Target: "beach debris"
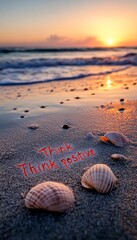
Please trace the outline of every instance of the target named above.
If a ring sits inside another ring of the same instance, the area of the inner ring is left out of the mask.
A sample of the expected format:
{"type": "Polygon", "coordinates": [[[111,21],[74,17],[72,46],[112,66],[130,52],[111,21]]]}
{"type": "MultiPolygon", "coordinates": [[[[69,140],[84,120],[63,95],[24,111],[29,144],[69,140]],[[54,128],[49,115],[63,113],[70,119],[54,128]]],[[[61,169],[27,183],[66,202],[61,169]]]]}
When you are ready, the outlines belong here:
{"type": "Polygon", "coordinates": [[[129,88],[130,87],[126,87],[124,88],[128,90],[129,88]]]}
{"type": "Polygon", "coordinates": [[[64,129],[69,129],[70,128],[67,124],[63,125],[62,129],[63,128],[64,129]]]}
{"type": "Polygon", "coordinates": [[[61,212],[62,212],[68,209],[72,206],[73,206],[75,199],[73,192],[69,187],[61,183],[51,181],[47,181],[39,184],[31,188],[30,190],[27,194],[25,198],[25,205],[27,208],[34,209],[43,209],[48,211],[61,212]]]}
{"type": "Polygon", "coordinates": [[[112,154],[111,157],[113,160],[129,160],[131,158],[128,158],[125,156],[121,154],[119,154],[115,153],[117,154],[112,154]]]}
{"type": "Polygon", "coordinates": [[[128,144],[129,142],[129,140],[126,136],[119,132],[110,132],[106,133],[104,136],[100,136],[100,140],[103,142],[110,142],[116,146],[123,147],[123,146],[128,144]]]}
{"type": "Polygon", "coordinates": [[[23,114],[22,116],[21,114],[20,118],[24,118],[23,114]]]}
{"type": "Polygon", "coordinates": [[[14,109],[13,107],[13,110],[17,110],[16,106],[14,109]]]}
{"type": "Polygon", "coordinates": [[[93,133],[92,132],[88,132],[85,137],[87,140],[93,139],[95,137],[93,133]]]}
{"type": "Polygon", "coordinates": [[[35,124],[32,124],[27,128],[31,129],[36,130],[39,126],[35,124]]]}
{"type": "Polygon", "coordinates": [[[124,112],[125,108],[120,108],[119,110],[120,112],[124,112]]]}
{"type": "Polygon", "coordinates": [[[63,100],[62,102],[61,100],[60,104],[64,104],[63,100]]]}
{"type": "Polygon", "coordinates": [[[25,113],[28,113],[30,111],[28,110],[24,110],[25,113]]]}
{"type": "Polygon", "coordinates": [[[112,171],[107,165],[103,164],[95,164],[86,171],[83,175],[81,181],[82,186],[86,188],[93,189],[94,189],[100,193],[107,193],[111,191],[115,188],[118,182],[118,180],[115,175],[114,175],[112,171]]]}

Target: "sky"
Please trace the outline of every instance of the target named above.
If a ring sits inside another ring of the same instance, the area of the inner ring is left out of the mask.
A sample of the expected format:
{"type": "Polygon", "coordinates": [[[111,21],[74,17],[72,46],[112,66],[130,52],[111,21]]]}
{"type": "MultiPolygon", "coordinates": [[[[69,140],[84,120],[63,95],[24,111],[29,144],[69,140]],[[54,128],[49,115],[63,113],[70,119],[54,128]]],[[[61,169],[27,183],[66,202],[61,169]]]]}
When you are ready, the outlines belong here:
{"type": "Polygon", "coordinates": [[[56,47],[94,47],[98,46],[103,47],[116,46],[137,46],[137,0],[0,0],[0,46],[10,46],[47,47],[51,48],[56,47]]]}

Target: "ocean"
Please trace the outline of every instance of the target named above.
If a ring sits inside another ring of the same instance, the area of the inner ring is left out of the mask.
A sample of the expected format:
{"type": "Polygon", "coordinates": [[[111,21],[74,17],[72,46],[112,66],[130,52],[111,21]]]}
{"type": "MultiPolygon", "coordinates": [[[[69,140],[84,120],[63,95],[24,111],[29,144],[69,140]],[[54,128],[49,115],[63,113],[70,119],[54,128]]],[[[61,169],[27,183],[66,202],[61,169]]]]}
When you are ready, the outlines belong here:
{"type": "Polygon", "coordinates": [[[19,85],[32,84],[55,81],[73,80],[87,77],[91,76],[105,75],[126,70],[128,68],[137,67],[137,47],[123,47],[119,48],[82,48],[80,49],[76,48],[58,49],[22,48],[0,48],[0,86],[11,85],[19,85]]]}

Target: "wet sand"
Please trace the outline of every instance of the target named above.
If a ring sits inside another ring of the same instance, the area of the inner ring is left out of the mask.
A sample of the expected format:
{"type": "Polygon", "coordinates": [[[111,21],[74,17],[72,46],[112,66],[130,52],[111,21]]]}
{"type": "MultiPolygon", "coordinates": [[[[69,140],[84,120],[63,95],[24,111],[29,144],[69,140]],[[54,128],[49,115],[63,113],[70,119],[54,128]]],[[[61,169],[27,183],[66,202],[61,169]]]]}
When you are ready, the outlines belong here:
{"type": "Polygon", "coordinates": [[[130,144],[122,148],[100,142],[98,138],[86,140],[85,136],[88,132],[92,132],[96,136],[100,136],[109,131],[118,131],[124,134],[132,141],[137,141],[137,103],[135,95],[136,89],[136,79],[120,82],[119,75],[115,75],[112,79],[109,85],[106,79],[96,79],[96,84],[92,85],[90,80],[85,81],[67,82],[60,84],[41,85],[16,87],[5,87],[0,89],[1,93],[0,117],[1,119],[0,129],[1,133],[0,138],[0,145],[1,155],[0,159],[1,199],[1,210],[0,231],[1,239],[21,240],[32,239],[67,239],[90,239],[94,240],[106,239],[123,240],[127,239],[132,240],[137,239],[137,203],[136,198],[137,192],[136,188],[137,182],[136,165],[137,147],[130,144]],[[74,207],[64,213],[53,213],[42,211],[25,209],[23,195],[33,186],[46,180],[57,181],[64,183],[72,188],[74,192],[76,200],[74,207]],[[97,163],[103,163],[109,166],[119,180],[118,187],[110,193],[106,194],[100,194],[95,191],[88,190],[83,188],[80,181],[84,168],[97,163]],[[57,147],[61,146],[66,143],[74,147],[72,151],[60,155],[54,154],[50,159],[37,151],[46,146],[57,147]],[[87,150],[93,149],[96,155],[68,165],[68,169],[61,161],[62,157],[66,159],[73,154],[87,150]],[[27,164],[29,163],[37,168],[40,162],[54,160],[58,167],[53,169],[35,173],[31,173],[27,164]],[[128,161],[115,161],[110,158],[112,153],[120,153],[131,159],[128,161]],[[24,163],[27,165],[27,176],[25,177],[22,170],[18,165],[24,163]],[[31,124],[37,126],[36,129],[30,129],[31,124]],[[65,124],[69,128],[62,128],[65,124]],[[124,102],[119,100],[124,98],[124,102]]]}

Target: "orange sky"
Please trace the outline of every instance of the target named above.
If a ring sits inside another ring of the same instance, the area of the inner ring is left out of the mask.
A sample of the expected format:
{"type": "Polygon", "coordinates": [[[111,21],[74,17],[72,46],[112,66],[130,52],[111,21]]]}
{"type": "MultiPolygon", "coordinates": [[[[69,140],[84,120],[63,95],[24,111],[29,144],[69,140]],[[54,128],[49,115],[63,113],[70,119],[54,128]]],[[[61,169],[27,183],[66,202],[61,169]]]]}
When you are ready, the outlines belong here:
{"type": "Polygon", "coordinates": [[[53,47],[74,47],[115,46],[137,46],[137,0],[115,0],[114,2],[107,0],[92,0],[94,1],[86,0],[71,0],[67,1],[61,0],[54,0],[50,1],[46,0],[38,0],[40,1],[32,0],[14,0],[10,1],[6,0],[0,0],[0,45],[17,46],[30,46],[53,47]]]}

